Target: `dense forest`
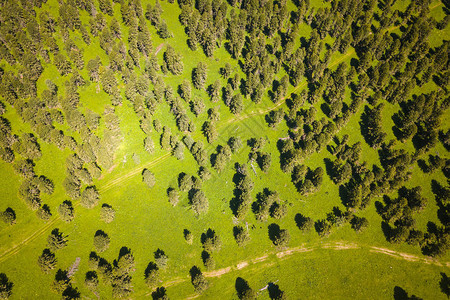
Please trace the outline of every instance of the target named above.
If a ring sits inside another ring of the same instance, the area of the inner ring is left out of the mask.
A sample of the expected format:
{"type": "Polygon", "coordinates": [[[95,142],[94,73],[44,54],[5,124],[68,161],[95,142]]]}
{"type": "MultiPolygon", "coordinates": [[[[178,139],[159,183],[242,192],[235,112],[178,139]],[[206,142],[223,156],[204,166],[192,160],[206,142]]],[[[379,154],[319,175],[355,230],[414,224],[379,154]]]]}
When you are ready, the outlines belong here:
{"type": "Polygon", "coordinates": [[[0,204],[0,299],[61,298],[185,299],[197,297],[217,299],[379,298],[412,299],[450,297],[449,263],[450,235],[450,138],[449,89],[450,5],[448,1],[414,0],[274,0],[9,0],[0,2],[0,185],[2,197],[0,204]],[[352,274],[332,280],[327,291],[327,268],[337,277],[342,268],[352,274]],[[363,291],[356,286],[370,282],[373,275],[385,278],[363,291]]]}

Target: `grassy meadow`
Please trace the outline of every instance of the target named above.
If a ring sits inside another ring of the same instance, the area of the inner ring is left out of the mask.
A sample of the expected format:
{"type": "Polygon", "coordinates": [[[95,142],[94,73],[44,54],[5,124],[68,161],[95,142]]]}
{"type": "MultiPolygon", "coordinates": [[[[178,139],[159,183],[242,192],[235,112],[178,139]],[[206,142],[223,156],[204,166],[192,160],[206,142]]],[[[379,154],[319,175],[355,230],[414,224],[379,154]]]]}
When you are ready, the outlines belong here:
{"type": "MultiPolygon", "coordinates": [[[[11,206],[17,215],[16,223],[10,226],[0,222],[0,273],[5,273],[14,284],[11,299],[58,299],[62,297],[50,290],[57,269],[67,270],[79,256],[82,262],[70,281],[85,299],[111,299],[112,288],[99,277],[98,296],[84,285],[86,271],[90,271],[89,254],[94,251],[93,238],[96,230],[104,230],[111,239],[109,248],[99,255],[111,262],[118,258],[121,247],[131,248],[135,261],[132,276],[133,291],[129,299],[150,299],[152,291],[145,283],[144,272],[157,249],[162,249],[169,258],[167,268],[160,271],[160,286],[165,286],[169,299],[238,299],[235,284],[238,277],[247,280],[251,288],[259,293],[257,299],[271,299],[266,287],[270,282],[278,285],[288,299],[393,299],[398,288],[424,299],[446,299],[440,288],[441,273],[449,273],[450,257],[448,253],[437,259],[424,256],[418,246],[388,243],[381,227],[382,219],[376,210],[375,203],[383,198],[373,198],[366,210],[358,211],[357,216],[368,218],[369,226],[363,233],[356,233],[348,224],[334,229],[328,237],[320,237],[314,229],[306,233],[299,230],[295,221],[296,214],[300,213],[315,220],[324,219],[334,206],[346,211],[339,195],[339,188],[325,172],[320,190],[312,195],[301,196],[291,182],[291,176],[281,171],[277,140],[288,136],[288,128],[284,121],[274,128],[268,127],[264,116],[276,107],[287,111],[285,99],[275,105],[266,93],[258,105],[244,98],[244,110],[235,116],[223,102],[211,103],[207,92],[192,88],[192,96],[204,99],[206,109],[197,117],[190,111],[188,103],[183,102],[190,120],[194,120],[196,130],[191,135],[195,141],[202,141],[210,157],[219,145],[225,145],[230,137],[239,136],[245,145],[233,155],[221,173],[208,166],[213,176],[202,184],[202,189],[209,201],[208,214],[196,216],[190,206],[187,192],[180,192],[180,202],[174,207],[168,202],[167,191],[169,187],[178,189],[178,174],[182,172],[196,176],[199,167],[188,149],[184,149],[184,160],[178,160],[159,146],[160,134],[154,130],[149,134],[155,145],[155,153],[149,154],[143,147],[144,134],[139,127],[139,118],[133,110],[133,105],[125,99],[115,110],[123,139],[115,153],[113,168],[103,171],[101,177],[92,181],[100,193],[100,203],[92,209],[83,208],[78,201],[74,201],[75,219],[69,223],[62,222],[56,209],[67,197],[62,183],[66,175],[65,160],[73,152],[67,148],[62,151],[55,146],[38,139],[43,157],[36,162],[35,173],[53,179],[55,189],[52,195],[42,194],[42,202],[48,205],[53,215],[48,222],[41,221],[17,195],[23,178],[15,173],[11,164],[0,161],[0,212],[11,206]],[[252,199],[266,188],[278,192],[280,199],[288,203],[288,214],[281,221],[270,217],[266,222],[258,222],[251,210],[243,220],[236,220],[230,208],[234,188],[235,163],[246,164],[254,184],[252,199]],[[48,274],[41,273],[37,260],[47,243],[47,237],[55,227],[68,236],[68,246],[56,252],[57,268],[48,274]],[[212,254],[216,263],[214,270],[206,270],[202,262],[200,236],[210,228],[215,230],[222,240],[222,249],[212,254]],[[250,147],[245,144],[248,139],[262,137],[268,140],[262,150],[271,153],[272,162],[266,174],[253,162],[254,169],[249,161],[250,147]],[[217,123],[218,139],[209,145],[201,130],[202,125],[207,119],[207,110],[219,105],[220,119],[217,123]],[[274,222],[290,232],[290,241],[287,247],[277,248],[268,237],[268,226],[274,222]],[[211,285],[203,294],[196,294],[188,272],[194,266],[199,267],[211,285]],[[238,247],[233,235],[233,227],[239,225],[249,228],[251,240],[245,247],[238,247]],[[116,211],[114,222],[107,224],[99,219],[102,203],[110,204],[116,211]],[[156,184],[150,189],[142,180],[141,172],[145,167],[155,174],[156,184]],[[190,246],[182,236],[185,228],[194,234],[194,243],[190,246]]],[[[218,72],[227,62],[245,79],[244,73],[223,46],[215,51],[213,57],[207,57],[200,48],[193,52],[186,43],[187,36],[177,17],[181,11],[178,5],[161,0],[162,16],[174,37],[162,40],[148,21],[154,51],[161,46],[157,55],[158,63],[163,64],[163,54],[168,43],[183,56],[184,69],[181,75],[164,74],[163,79],[175,92],[184,79],[190,81],[193,68],[201,61],[208,64],[207,87],[218,79],[224,87],[227,81],[218,72]]],[[[447,180],[442,172],[424,173],[416,164],[411,168],[412,179],[404,185],[408,187],[422,186],[422,196],[428,199],[428,204],[422,212],[414,215],[417,228],[425,232],[429,221],[439,223],[435,198],[430,183],[433,179],[445,184],[447,180]]],[[[349,145],[362,142],[361,161],[366,161],[369,166],[380,163],[377,150],[370,147],[361,135],[360,124],[364,104],[338,133],[338,137],[349,134],[349,145]]],[[[101,115],[110,103],[109,96],[94,83],[78,88],[80,96],[80,111],[91,110],[101,115]]],[[[90,46],[84,46],[79,32],[70,32],[71,37],[77,45],[84,47],[85,62],[98,56],[106,66],[109,58],[99,46],[99,37],[93,37],[90,46]]],[[[168,103],[160,102],[152,119],[157,119],[181,139],[183,135],[179,132],[168,103]]],[[[45,80],[50,79],[60,87],[64,86],[65,76],[61,76],[51,63],[43,63],[44,71],[36,84],[39,95],[45,88],[45,80]]],[[[33,130],[8,103],[4,117],[10,121],[13,133],[20,135],[33,130]]],[[[389,104],[385,100],[382,125],[388,140],[394,139],[392,115],[400,109],[400,104],[389,104]]],[[[325,149],[308,157],[303,163],[312,169],[325,166],[324,159],[335,158],[325,149]]],[[[335,52],[330,59],[329,68],[334,71],[338,64],[358,58],[351,46],[346,54],[335,52]]],[[[443,3],[435,1],[430,4],[430,14],[439,21],[444,17],[443,3]]],[[[445,30],[433,33],[430,44],[438,45],[450,36],[448,25],[445,30]]],[[[58,1],[49,0],[35,11],[57,11],[58,1]]],[[[296,88],[290,84],[287,95],[307,89],[305,77],[296,88]]],[[[430,153],[448,157],[448,153],[440,141],[430,153]]],[[[436,89],[436,85],[431,82],[421,87],[416,87],[413,93],[422,93],[436,89]]],[[[308,40],[312,28],[302,23],[299,35],[308,40]]],[[[121,20],[120,3],[113,3],[115,19],[121,20]]],[[[410,140],[398,146],[413,153],[414,147],[410,140]]],[[[318,119],[325,117],[320,102],[315,104],[318,119]]],[[[396,1],[395,8],[404,10],[409,1],[396,1]]],[[[447,112],[440,120],[447,130],[450,120],[447,112]]],[[[80,20],[88,25],[89,15],[81,11],[80,20]]],[[[313,7],[330,6],[317,0],[310,2],[313,7]]],[[[101,136],[105,126],[103,118],[96,132],[101,136]]],[[[128,28],[121,23],[122,36],[127,37],[128,28]]],[[[71,130],[66,123],[57,127],[65,132],[71,130]]],[[[286,73],[281,67],[275,78],[279,79],[286,73]]],[[[144,11],[147,4],[155,1],[141,0],[144,11]]],[[[296,5],[287,0],[288,9],[293,10],[296,5]]],[[[331,44],[335,40],[328,36],[323,42],[331,44]]],[[[347,86],[346,101],[350,103],[350,91],[347,86]]],[[[85,78],[89,77],[86,69],[79,72],[85,78]]],[[[80,141],[79,133],[73,132],[74,139],[80,141]]],[[[62,39],[57,41],[63,49],[62,39]]],[[[135,68],[136,75],[143,72],[135,68]]]]}

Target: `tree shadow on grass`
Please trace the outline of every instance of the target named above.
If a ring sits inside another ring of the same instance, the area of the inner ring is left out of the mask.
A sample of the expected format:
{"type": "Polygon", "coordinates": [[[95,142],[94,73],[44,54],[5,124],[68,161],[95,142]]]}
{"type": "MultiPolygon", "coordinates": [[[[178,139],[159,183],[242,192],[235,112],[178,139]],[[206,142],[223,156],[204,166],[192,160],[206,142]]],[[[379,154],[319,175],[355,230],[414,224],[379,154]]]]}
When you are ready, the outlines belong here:
{"type": "Polygon", "coordinates": [[[402,288],[398,286],[395,286],[394,291],[394,295],[393,295],[395,300],[416,300],[423,299],[414,295],[408,296],[408,293],[402,288]]]}
{"type": "Polygon", "coordinates": [[[271,282],[269,282],[268,287],[269,297],[274,300],[279,299],[285,299],[284,297],[284,293],[281,289],[280,291],[279,285],[277,285],[271,282]]]}
{"type": "Polygon", "coordinates": [[[244,299],[244,296],[246,292],[250,289],[250,287],[247,281],[244,279],[240,277],[239,276],[236,280],[235,284],[235,288],[238,295],[239,299],[244,299]]]}
{"type": "Polygon", "coordinates": [[[268,230],[269,238],[272,242],[276,241],[280,234],[280,232],[281,230],[279,225],[274,223],[273,223],[268,226],[268,230]]]}
{"type": "Polygon", "coordinates": [[[439,283],[440,285],[441,292],[448,296],[449,298],[450,296],[450,279],[445,273],[441,272],[440,275],[441,275],[441,279],[439,283]]]}

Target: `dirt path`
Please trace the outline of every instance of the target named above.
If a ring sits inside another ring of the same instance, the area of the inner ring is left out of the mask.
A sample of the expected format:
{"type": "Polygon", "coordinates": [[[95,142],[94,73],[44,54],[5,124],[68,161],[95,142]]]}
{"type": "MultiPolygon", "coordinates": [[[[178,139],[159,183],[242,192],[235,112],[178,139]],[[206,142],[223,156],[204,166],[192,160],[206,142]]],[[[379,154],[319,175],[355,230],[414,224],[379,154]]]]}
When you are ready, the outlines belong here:
{"type": "Polygon", "coordinates": [[[412,262],[418,262],[428,264],[433,264],[441,267],[444,266],[448,267],[449,266],[449,262],[447,262],[443,263],[435,259],[434,259],[427,257],[418,257],[418,256],[406,253],[394,251],[389,249],[377,247],[371,246],[373,247],[370,247],[369,251],[373,253],[378,253],[388,255],[395,258],[404,260],[412,262]]]}
{"type": "Polygon", "coordinates": [[[244,261],[244,262],[237,264],[236,268],[239,270],[243,268],[244,268],[249,265],[247,261],[244,261]]]}
{"type": "Polygon", "coordinates": [[[231,271],[231,267],[227,267],[225,268],[224,268],[212,271],[206,272],[203,273],[205,277],[219,277],[224,274],[229,273],[231,271]]]}
{"type": "Polygon", "coordinates": [[[268,255],[265,255],[254,259],[250,262],[255,263],[256,263],[266,260],[268,257],[268,255]]]}
{"type": "Polygon", "coordinates": [[[118,165],[119,164],[115,164],[109,168],[106,173],[104,171],[98,179],[101,180],[103,179],[105,175],[111,173],[118,165]]]}
{"type": "MultiPolygon", "coordinates": [[[[342,251],[347,250],[352,250],[367,251],[371,253],[381,254],[391,256],[391,257],[409,262],[422,263],[430,265],[433,264],[442,267],[450,268],[450,262],[445,262],[427,257],[419,257],[415,255],[401,252],[381,247],[361,245],[353,242],[343,241],[335,241],[337,242],[323,243],[318,243],[311,245],[302,244],[301,246],[285,249],[281,251],[273,251],[270,253],[250,260],[241,261],[234,265],[216,270],[205,272],[203,273],[205,277],[212,278],[218,277],[231,272],[241,270],[250,266],[256,266],[260,269],[263,268],[267,268],[274,265],[274,262],[264,263],[269,257],[269,255],[273,255],[282,260],[288,259],[292,257],[296,254],[304,253],[319,250],[342,251]]],[[[163,286],[168,287],[176,285],[190,280],[187,275],[185,278],[179,277],[163,283],[163,286]]],[[[192,299],[198,297],[198,295],[194,294],[185,299],[192,299]]],[[[145,295],[150,296],[152,292],[150,292],[145,295]]]]}
{"type": "Polygon", "coordinates": [[[437,3],[431,7],[430,6],[430,10],[432,10],[438,7],[444,3],[441,2],[439,2],[437,3]]]}
{"type": "Polygon", "coordinates": [[[162,49],[165,44],[166,43],[162,43],[156,48],[155,55],[157,55],[158,54],[161,49],[162,49]]]}

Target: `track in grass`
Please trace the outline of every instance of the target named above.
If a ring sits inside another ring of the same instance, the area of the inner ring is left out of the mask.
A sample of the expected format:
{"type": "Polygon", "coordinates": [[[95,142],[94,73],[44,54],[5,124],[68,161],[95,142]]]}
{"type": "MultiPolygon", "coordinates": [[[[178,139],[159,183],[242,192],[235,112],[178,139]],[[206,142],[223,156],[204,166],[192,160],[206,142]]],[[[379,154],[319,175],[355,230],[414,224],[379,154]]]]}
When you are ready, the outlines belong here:
{"type": "MultiPolygon", "coordinates": [[[[336,251],[351,250],[360,250],[372,253],[387,255],[394,258],[410,262],[414,262],[431,265],[432,264],[441,267],[450,268],[450,262],[441,261],[427,257],[422,258],[412,254],[392,250],[380,247],[363,245],[345,241],[337,241],[331,243],[315,244],[311,246],[304,244],[301,246],[284,249],[283,251],[276,251],[254,259],[239,262],[235,265],[211,271],[203,272],[203,275],[208,278],[215,278],[231,272],[241,270],[247,267],[264,262],[269,258],[269,255],[273,255],[282,260],[292,258],[299,254],[319,250],[332,250],[336,251]]],[[[184,277],[177,277],[162,283],[163,286],[167,287],[174,286],[189,280],[189,276],[184,277]]],[[[258,265],[258,269],[270,267],[272,264],[258,265]]],[[[185,299],[196,297],[194,294],[185,299]]],[[[150,296],[152,292],[148,292],[145,296],[150,296]]]]}

